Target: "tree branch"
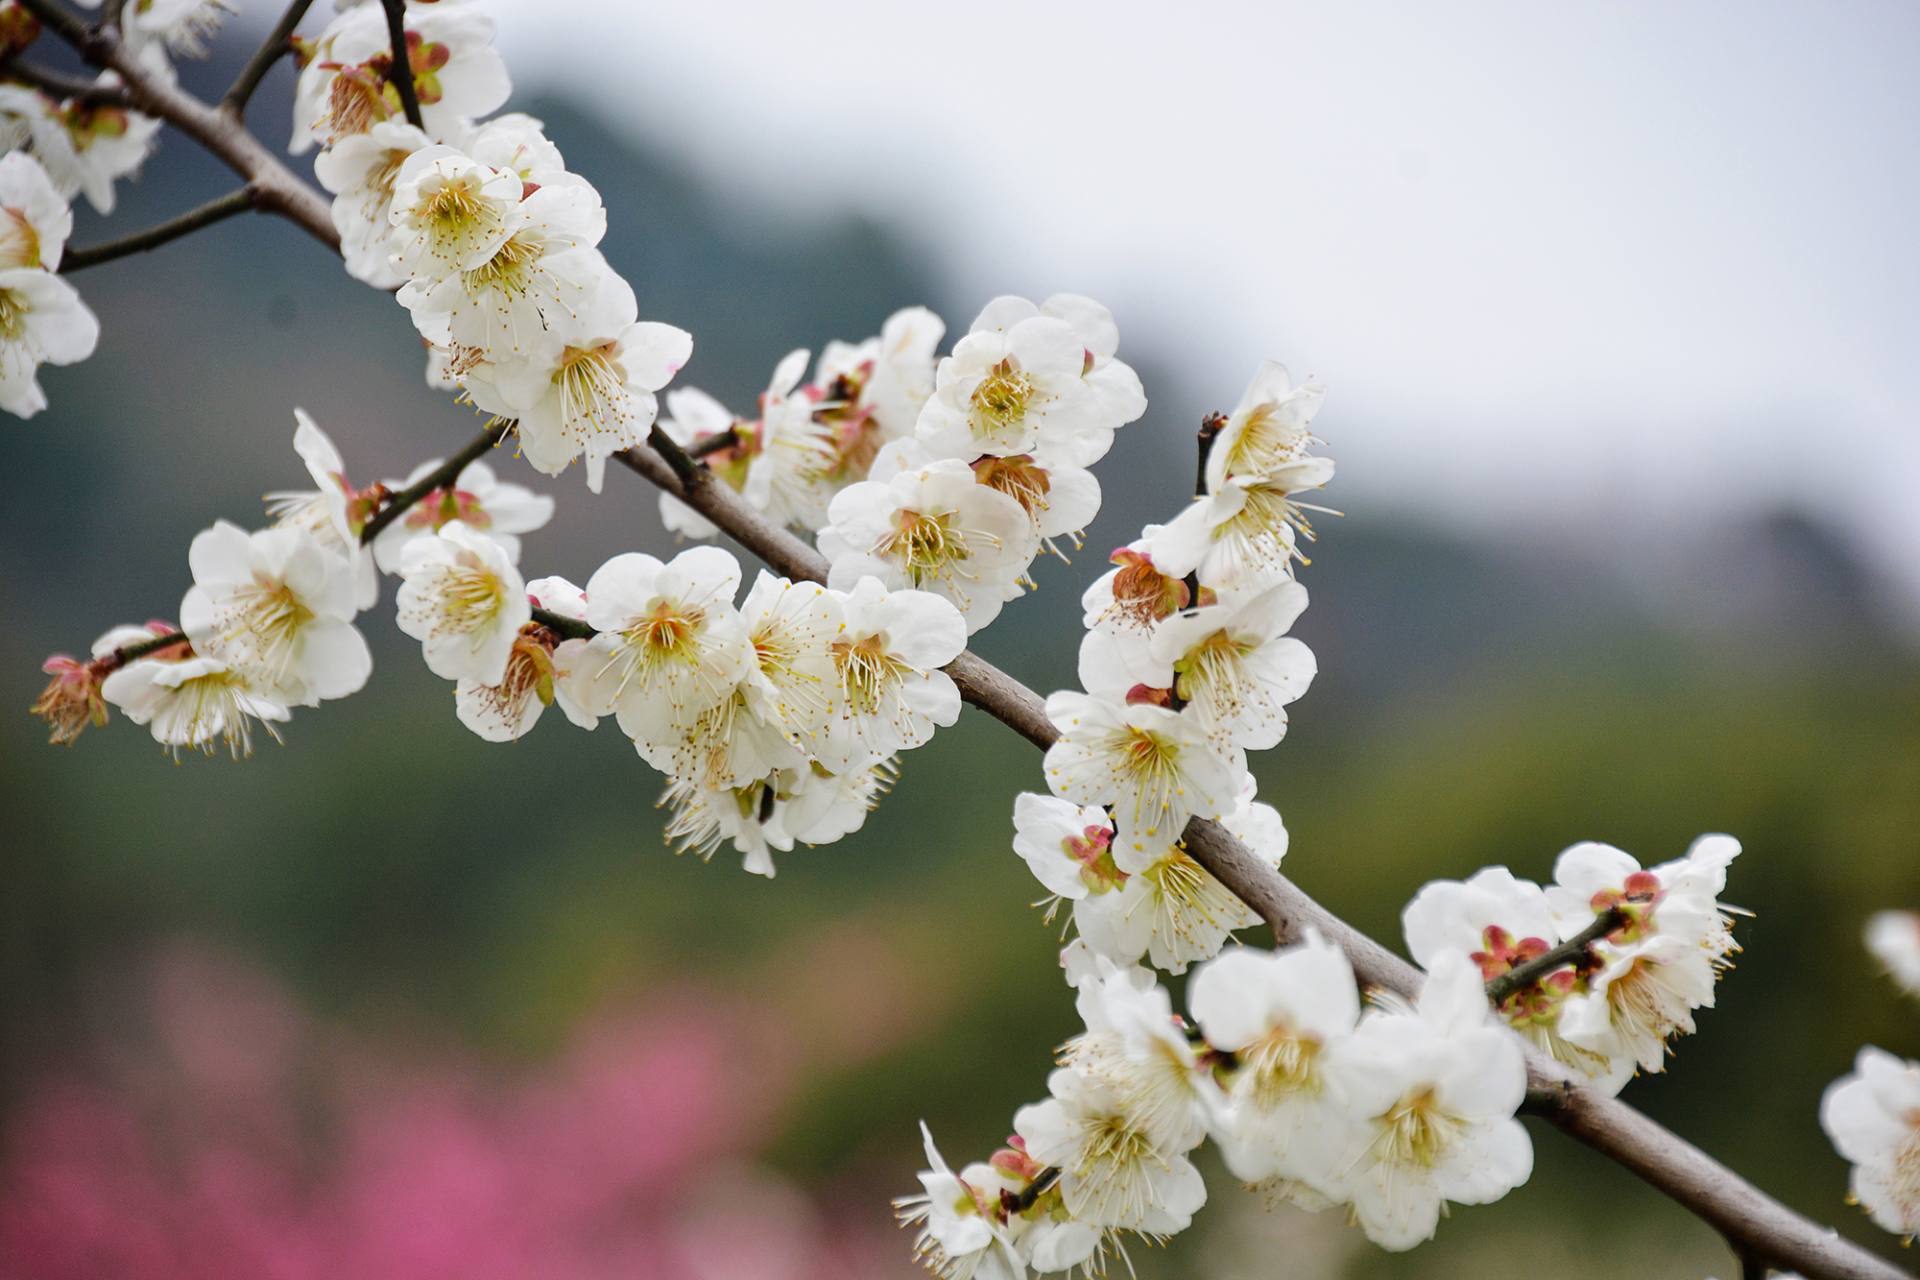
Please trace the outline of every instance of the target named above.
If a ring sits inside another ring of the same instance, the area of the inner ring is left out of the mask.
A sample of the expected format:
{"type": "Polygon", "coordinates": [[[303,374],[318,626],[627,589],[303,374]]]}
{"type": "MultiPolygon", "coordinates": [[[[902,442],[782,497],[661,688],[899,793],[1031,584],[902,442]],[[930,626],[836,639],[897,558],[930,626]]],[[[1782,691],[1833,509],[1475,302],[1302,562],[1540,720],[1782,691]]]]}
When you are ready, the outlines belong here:
{"type": "Polygon", "coordinates": [[[1610,907],[1597,915],[1592,923],[1572,938],[1490,980],[1486,984],[1490,1000],[1497,1006],[1515,993],[1524,990],[1569,963],[1578,963],[1586,957],[1591,946],[1626,923],[1626,914],[1619,907],[1610,907]]]}
{"type": "Polygon", "coordinates": [[[424,131],[425,127],[410,62],[410,55],[406,40],[405,19],[405,0],[380,0],[386,13],[392,60],[388,78],[395,86],[406,118],[411,125],[424,131]]]}
{"type": "Polygon", "coordinates": [[[248,102],[260,83],[278,61],[292,50],[291,36],[312,4],[312,0],[293,0],[223,97],[219,108],[237,118],[242,116],[248,102]]]}
{"type": "Polygon", "coordinates": [[[734,429],[730,428],[724,431],[713,434],[687,447],[685,451],[690,458],[703,459],[736,446],[740,443],[739,435],[734,429]]]}
{"type": "Polygon", "coordinates": [[[128,108],[132,103],[123,87],[111,85],[101,85],[92,80],[68,75],[11,57],[0,61],[0,77],[26,83],[57,99],[95,107],[128,108]]]}
{"type": "Polygon", "coordinates": [[[376,536],[429,494],[453,485],[463,470],[498,444],[516,426],[513,420],[496,418],[473,440],[417,482],[394,494],[362,527],[361,545],[370,545],[376,536]]]}
{"type": "Polygon", "coordinates": [[[589,639],[596,633],[591,625],[582,620],[571,618],[536,606],[532,611],[532,620],[544,626],[567,639],[589,639]]]}
{"type": "Polygon", "coordinates": [[[244,187],[179,216],[141,232],[97,245],[69,250],[60,261],[59,274],[67,274],[136,253],[147,251],[255,207],[257,199],[251,187],[244,187]]]}
{"type": "Polygon", "coordinates": [[[256,208],[286,217],[337,253],[340,238],[331,221],[329,201],[280,162],[266,146],[250,134],[236,115],[213,108],[147,68],[130,55],[114,30],[92,31],[52,0],[18,0],[46,28],[70,43],[89,64],[115,71],[123,81],[132,108],[171,124],[200,144],[248,182],[255,194],[256,208]]]}
{"type": "MultiPolygon", "coordinates": [[[[1606,1155],[1767,1264],[1796,1270],[1813,1280],[1910,1280],[1902,1270],[1771,1198],[1736,1173],[1627,1104],[1594,1091],[1569,1069],[1527,1045],[1528,1109],[1577,1140],[1606,1155]]],[[[1182,836],[1189,854],[1271,926],[1276,946],[1298,942],[1311,930],[1343,949],[1364,988],[1412,997],[1418,993],[1424,976],[1404,959],[1328,911],[1214,821],[1195,818],[1182,836]]],[[[824,582],[828,565],[818,552],[790,532],[774,525],[725,484],[682,485],[674,469],[652,449],[634,448],[614,456],[628,468],[684,502],[786,577],[824,582]]],[[[968,651],[945,668],[967,702],[1002,721],[1038,747],[1049,747],[1059,734],[1045,715],[1043,700],[1030,688],[968,651]]]]}

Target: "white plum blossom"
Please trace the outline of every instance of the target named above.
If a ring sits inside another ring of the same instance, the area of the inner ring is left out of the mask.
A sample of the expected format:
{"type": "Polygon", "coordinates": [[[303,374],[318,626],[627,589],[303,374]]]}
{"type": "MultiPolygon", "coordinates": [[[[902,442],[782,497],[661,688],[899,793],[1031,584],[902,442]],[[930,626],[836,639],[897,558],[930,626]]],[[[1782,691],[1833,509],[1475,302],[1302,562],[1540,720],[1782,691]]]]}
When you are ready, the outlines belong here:
{"type": "Polygon", "coordinates": [[[1106,417],[1099,396],[1081,380],[1088,357],[1085,342],[1071,323],[1035,312],[1009,325],[1003,312],[1026,302],[1019,299],[999,299],[989,303],[970,331],[937,366],[934,392],[922,408],[914,433],[936,454],[970,461],[983,454],[1002,455],[1030,453],[1044,444],[1078,457],[1085,452],[1075,442],[1098,430],[1106,417]]]}
{"type": "Polygon", "coordinates": [[[742,496],[776,524],[816,529],[825,523],[833,489],[829,476],[835,464],[831,430],[814,420],[814,398],[800,384],[810,356],[806,349],[795,349],[779,362],[760,398],[760,418],[732,425],[739,442],[732,451],[715,460],[723,475],[744,465],[744,472],[737,476],[742,496]]]}
{"type": "Polygon", "coordinates": [[[122,16],[123,30],[130,48],[140,49],[150,42],[157,42],[173,53],[192,58],[205,58],[209,42],[217,33],[228,15],[235,11],[238,0],[135,0],[124,8],[122,16]]]}
{"type": "Polygon", "coordinates": [[[517,419],[521,451],[529,463],[544,474],[558,475],[574,460],[584,457],[588,489],[599,493],[608,457],[645,440],[657,417],[656,392],[665,386],[691,355],[692,336],[670,325],[637,320],[637,305],[631,288],[617,276],[608,275],[576,314],[565,318],[556,329],[557,345],[544,353],[475,368],[465,385],[484,410],[517,419]]]}
{"type": "Polygon", "coordinates": [[[1360,1016],[1358,990],[1345,953],[1312,932],[1301,944],[1269,953],[1241,948],[1227,950],[1198,969],[1189,985],[1188,1006],[1209,1047],[1234,1056],[1212,1124],[1229,1169],[1242,1181],[1273,1184],[1284,1192],[1304,1183],[1305,1198],[1333,1196],[1333,1179],[1324,1153],[1344,1144],[1347,1116],[1327,1063],[1328,1052],[1353,1032],[1360,1016]]]}
{"type": "Polygon", "coordinates": [[[587,620],[596,630],[581,663],[575,697],[596,715],[617,714],[622,730],[632,739],[676,743],[698,718],[731,696],[754,662],[744,623],[732,603],[740,581],[740,563],[729,553],[714,547],[690,548],[665,564],[651,555],[628,553],[611,558],[586,583],[587,620]]]}
{"type": "Polygon", "coordinates": [[[1190,589],[1181,576],[1164,573],[1154,562],[1147,546],[1160,527],[1149,525],[1142,538],[1112,552],[1109,560],[1115,567],[1102,574],[1083,594],[1084,625],[1088,630],[1114,634],[1149,631],[1154,624],[1191,605],[1190,589]]]}
{"type": "MultiPolygon", "coordinates": [[[[137,172],[150,152],[161,122],[156,119],[112,104],[75,99],[57,102],[37,90],[16,84],[0,84],[0,117],[14,123],[13,133],[23,136],[63,200],[82,193],[97,213],[110,214],[115,206],[115,181],[137,172]]],[[[154,45],[137,55],[159,76],[170,79],[163,50],[154,45]]],[[[97,78],[101,86],[117,86],[120,77],[110,71],[97,78]]]]}
{"type": "Polygon", "coordinates": [[[1219,591],[1254,592],[1290,578],[1301,531],[1309,529],[1293,494],[1322,486],[1333,477],[1333,460],[1311,455],[1262,477],[1232,476],[1218,490],[1193,500],[1182,512],[1147,539],[1147,553],[1160,571],[1175,578],[1197,573],[1201,585],[1219,591]]]}
{"type": "MultiPolygon", "coordinates": [[[[290,151],[301,155],[317,141],[328,146],[370,129],[379,122],[404,118],[399,95],[392,82],[393,61],[387,24],[380,4],[356,6],[341,13],[302,52],[305,59],[296,85],[290,151]]],[[[437,141],[454,141],[466,132],[469,121],[486,115],[503,105],[512,89],[503,59],[492,44],[494,23],[477,5],[444,3],[406,6],[407,55],[426,132],[437,141]]]]}
{"type": "Polygon", "coordinates": [[[1849,1191],[1875,1224],[1908,1240],[1920,1233],[1920,1063],[1903,1060],[1870,1045],[1859,1050],[1854,1072],[1833,1082],[1823,1094],[1819,1121],[1840,1155],[1851,1164],[1849,1191]]]}
{"type": "Polygon", "coordinates": [[[464,141],[463,149],[480,163],[515,173],[526,185],[538,187],[567,183],[584,183],[582,179],[568,171],[560,149],[546,137],[544,122],[526,114],[514,112],[495,116],[476,127],[464,141]]]}
{"type": "Polygon", "coordinates": [[[1230,476],[1268,477],[1299,461],[1311,445],[1318,442],[1310,430],[1311,421],[1324,400],[1325,388],[1315,382],[1293,388],[1286,367],[1270,360],[1263,364],[1211,444],[1207,459],[1206,478],[1208,490],[1218,493],[1230,476]]]}
{"type": "Polygon", "coordinates": [[[900,1223],[918,1228],[912,1255],[940,1280],[1023,1280],[1026,1269],[1005,1228],[989,1212],[997,1203],[998,1175],[977,1179],[990,1185],[974,1186],[953,1172],[936,1147],[925,1122],[920,1126],[929,1167],[918,1175],[923,1192],[895,1201],[900,1223]]]}
{"type": "Polygon", "coordinates": [[[397,593],[397,623],[402,632],[421,641],[427,667],[443,679],[500,685],[522,628],[532,617],[525,584],[505,552],[485,535],[455,520],[433,537],[409,541],[401,557],[400,572],[403,582],[397,593]]]}
{"type": "Polygon", "coordinates": [[[1036,878],[1053,896],[1072,901],[1120,887],[1126,877],[1114,864],[1110,851],[1113,829],[1105,809],[1095,806],[1082,806],[1050,796],[1024,792],[1016,797],[1014,808],[1015,835],[1012,848],[1024,860],[1036,878]]]}
{"type": "Polygon", "coordinates": [[[836,774],[850,772],[925,743],[937,729],[956,722],[961,704],[958,689],[941,668],[965,650],[966,628],[957,610],[945,598],[920,590],[887,590],[878,579],[863,578],[841,599],[844,627],[828,646],[835,667],[827,721],[814,756],[836,774]]]}
{"type": "Polygon", "coordinates": [[[399,172],[411,156],[431,145],[430,137],[401,118],[377,122],[365,132],[346,137],[323,151],[314,161],[315,176],[334,197],[330,210],[331,220],[341,236],[341,250],[348,273],[376,288],[392,289],[406,282],[409,274],[395,261],[395,226],[392,214],[399,172]]]}
{"type": "Polygon", "coordinates": [[[1068,1214],[1095,1227],[1164,1235],[1183,1230],[1206,1199],[1205,1183],[1183,1150],[1163,1145],[1167,1134],[1130,1105],[1130,1091],[1109,1077],[1064,1067],[1048,1075],[1049,1100],[1023,1107],[1015,1114],[1014,1127],[1032,1160],[1059,1170],[1058,1189],[1068,1214]]]}
{"type": "Polygon", "coordinates": [[[1326,1065],[1352,1122],[1346,1142],[1321,1151],[1307,1182],[1330,1187],[1371,1240],[1388,1250],[1405,1250],[1433,1236],[1446,1203],[1490,1204],[1527,1180],[1532,1170],[1532,1144],[1515,1114],[1526,1092],[1526,1069],[1519,1041],[1494,1021],[1477,969],[1462,956],[1450,954],[1436,962],[1412,1011],[1377,1009],[1366,1014],[1352,1033],[1328,1048],[1326,1065]]]}
{"type": "Polygon", "coordinates": [[[356,612],[354,571],[344,559],[329,552],[304,528],[278,527],[251,533],[220,520],[194,538],[188,557],[195,583],[181,603],[181,624],[196,653],[225,663],[254,697],[284,705],[313,705],[358,691],[371,673],[371,659],[364,639],[351,622],[356,612]]]}
{"type": "Polygon", "coordinates": [[[285,705],[256,693],[244,677],[218,659],[189,653],[179,657],[145,657],[113,671],[101,682],[101,696],[121,710],[133,723],[149,726],[154,738],[177,757],[183,747],[211,755],[222,745],[236,761],[252,753],[252,730],[256,721],[278,742],[275,724],[290,718],[285,705]]]}
{"type": "Polygon", "coordinates": [[[25,419],[47,407],[47,398],[36,377],[41,364],[69,365],[87,359],[95,350],[100,332],[98,320],[69,283],[40,267],[20,267],[0,270],[0,408],[25,419]]]}
{"type": "Polygon", "coordinates": [[[1685,857],[1647,870],[1617,847],[1591,842],[1570,847],[1555,861],[1555,884],[1545,890],[1561,936],[1572,938],[1610,907],[1622,912],[1625,923],[1590,948],[1600,965],[1566,998],[1559,1019],[1559,1034],[1575,1046],[1611,1057],[1622,1054],[1649,1072],[1661,1071],[1671,1037],[1694,1031],[1693,1009],[1713,1006],[1715,982],[1738,948],[1732,936],[1730,910],[1718,901],[1730,862],[1740,853],[1740,843],[1725,835],[1704,835],[1694,842],[1685,857]]]}
{"type": "Polygon", "coordinates": [[[1301,641],[1285,634],[1307,606],[1306,589],[1289,580],[1252,595],[1177,613],[1157,624],[1149,643],[1153,658],[1171,667],[1174,695],[1188,703],[1212,732],[1246,749],[1266,749],[1278,744],[1287,727],[1286,705],[1304,695],[1318,668],[1312,653],[1301,641]]]}
{"type": "Polygon", "coordinates": [[[840,597],[817,583],[792,581],[762,570],[742,603],[741,612],[755,663],[742,681],[744,695],[751,714],[811,756],[825,731],[841,676],[830,648],[843,632],[844,614],[840,597]]]}
{"type": "MultiPolygon", "coordinates": [[[[1463,955],[1479,968],[1483,981],[1491,981],[1551,950],[1563,937],[1545,891],[1534,882],[1517,878],[1504,866],[1481,869],[1464,882],[1437,880],[1426,884],[1403,911],[1403,928],[1409,952],[1417,963],[1430,970],[1444,955],[1463,955]]],[[[1585,977],[1570,961],[1529,986],[1508,995],[1496,1007],[1505,1021],[1552,1057],[1585,1076],[1606,1093],[1617,1093],[1634,1073],[1636,1060],[1608,1039],[1583,1038],[1587,1044],[1576,1045],[1561,1035],[1560,1016],[1568,996],[1585,989],[1585,977]]]]}
{"type": "MultiPolygon", "coordinates": [[[[401,556],[408,542],[431,535],[455,520],[488,537],[517,565],[521,554],[520,535],[542,528],[550,521],[556,507],[553,499],[514,483],[500,481],[489,464],[478,459],[462,469],[451,485],[427,493],[406,512],[380,531],[370,547],[379,569],[389,573],[398,572],[401,556]]],[[[389,480],[384,484],[389,491],[400,492],[423,480],[442,465],[441,459],[431,459],[414,468],[404,480],[389,480]]]]}
{"type": "Polygon", "coordinates": [[[816,413],[831,427],[834,465],[827,478],[835,487],[866,478],[873,457],[885,443],[911,437],[919,414],[934,387],[935,351],[945,331],[945,322],[924,307],[907,307],[893,313],[883,324],[880,334],[857,344],[831,342],[823,349],[814,381],[822,399],[816,413]]]}
{"type": "Polygon", "coordinates": [[[1151,860],[1180,836],[1191,816],[1218,818],[1233,809],[1244,767],[1244,754],[1236,748],[1223,750],[1208,734],[1198,716],[1157,706],[1116,704],[1082,693],[1059,691],[1047,698],[1046,713],[1062,736],[1047,750],[1044,767],[1050,789],[1058,796],[1083,804],[1111,806],[1118,834],[1114,853],[1123,869],[1151,860]]]}
{"type": "Polygon", "coordinates": [[[1203,1067],[1184,1022],[1173,1013],[1169,996],[1156,980],[1138,981],[1139,968],[1101,961],[1099,976],[1076,987],[1075,1005],[1087,1030],[1063,1046],[1062,1060],[1077,1071],[1101,1078],[1122,1094],[1125,1108],[1164,1149],[1187,1152],[1206,1137],[1207,1106],[1203,1098],[1203,1067]]]}
{"type": "Polygon", "coordinates": [[[483,262],[448,275],[429,275],[409,280],[396,295],[427,342],[453,351],[456,364],[527,357],[559,343],[588,301],[604,286],[612,271],[595,248],[606,231],[605,213],[597,191],[583,182],[542,186],[520,200],[511,232],[483,262]]]}
{"type": "Polygon", "coordinates": [[[73,222],[69,201],[58,192],[40,162],[28,151],[12,151],[0,157],[0,271],[34,267],[57,272],[73,222]]]}
{"type": "MultiPolygon", "coordinates": [[[[486,741],[513,741],[531,730],[548,704],[556,704],[573,724],[588,731],[597,727],[599,718],[573,699],[571,678],[586,654],[587,640],[580,638],[564,638],[536,620],[523,625],[512,646],[502,677],[491,683],[464,677],[456,685],[456,713],[460,722],[486,741]]],[[[525,584],[528,603],[571,620],[585,622],[585,592],[564,578],[548,577],[525,584]]]]}
{"type": "Polygon", "coordinates": [[[942,459],[885,480],[855,482],[835,495],[829,508],[829,523],[818,535],[819,548],[831,563],[829,584],[845,590],[865,576],[875,577],[890,587],[908,587],[933,592],[952,602],[965,619],[969,633],[980,630],[996,617],[1034,556],[1035,540],[1031,523],[1018,502],[977,482],[972,467],[956,459],[942,459]]]}
{"type": "Polygon", "coordinates": [[[524,185],[517,174],[480,163],[456,148],[437,143],[416,151],[405,160],[395,176],[390,211],[394,259],[410,281],[429,283],[484,269],[527,217],[522,207],[524,185]]]}
{"type": "Polygon", "coordinates": [[[1134,964],[1144,958],[1166,973],[1181,974],[1192,964],[1215,957],[1238,930],[1258,924],[1261,918],[1177,843],[1155,855],[1144,856],[1115,847],[1114,863],[1126,877],[1115,891],[1090,894],[1074,902],[1074,925],[1093,951],[1120,965],[1134,964]]]}
{"type": "Polygon", "coordinates": [[[779,778],[771,777],[740,787],[708,787],[692,779],[672,779],[660,802],[672,810],[665,838],[680,851],[707,861],[722,842],[730,842],[743,856],[743,866],[749,873],[771,878],[776,874],[772,853],[790,851],[795,845],[779,801],[779,778]]]}
{"type": "Polygon", "coordinates": [[[1888,910],[1875,913],[1868,922],[1865,937],[1866,947],[1907,994],[1920,996],[1920,913],[1888,910]]]}
{"type": "Polygon", "coordinates": [[[294,446],[316,487],[312,490],[274,492],[267,495],[268,512],[279,526],[305,529],[328,551],[346,561],[354,573],[356,610],[365,610],[377,602],[379,588],[373,555],[361,543],[361,531],[376,509],[376,491],[359,491],[348,481],[342,456],[332,441],[304,410],[296,407],[294,446]]]}

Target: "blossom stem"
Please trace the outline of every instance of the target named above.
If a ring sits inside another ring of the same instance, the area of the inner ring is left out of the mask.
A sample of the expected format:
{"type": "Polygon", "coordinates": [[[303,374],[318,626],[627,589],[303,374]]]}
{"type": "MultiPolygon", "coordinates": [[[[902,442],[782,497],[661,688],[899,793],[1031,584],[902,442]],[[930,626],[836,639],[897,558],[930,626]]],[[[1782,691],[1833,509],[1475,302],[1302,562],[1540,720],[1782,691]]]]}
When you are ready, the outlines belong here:
{"type": "Polygon", "coordinates": [[[739,435],[734,429],[730,428],[707,437],[685,448],[685,452],[690,458],[703,459],[711,455],[734,447],[739,444],[739,435]]]}
{"type": "Polygon", "coordinates": [[[312,4],[312,0],[293,0],[253,55],[221,100],[220,109],[237,118],[242,116],[248,102],[260,83],[281,58],[292,51],[292,34],[312,4]]]}
{"type": "Polygon", "coordinates": [[[370,544],[377,535],[431,493],[452,486],[465,468],[498,444],[516,425],[515,420],[496,418],[489,423],[478,436],[421,479],[392,495],[361,529],[360,540],[363,546],[370,544]]]}
{"type": "Polygon", "coordinates": [[[1022,1213],[1033,1206],[1037,1200],[1057,1183],[1061,1172],[1059,1168],[1049,1166],[1041,1170],[1018,1194],[1011,1197],[1007,1206],[1010,1216],[1022,1213]]]}
{"type": "Polygon", "coordinates": [[[72,101],[88,106],[125,108],[131,104],[124,89],[111,85],[99,85],[90,80],[68,75],[10,57],[0,62],[0,77],[23,82],[58,99],[72,101]]]}
{"type": "MultiPolygon", "coordinates": [[[[1207,472],[1212,444],[1227,420],[1222,414],[1212,413],[1204,416],[1197,434],[1197,463],[1194,495],[1197,500],[1206,497],[1208,491],[1207,472]]],[[[1184,578],[1188,608],[1197,608],[1200,603],[1200,584],[1197,567],[1184,578]]],[[[1179,694],[1179,676],[1176,671],[1168,691],[1168,707],[1176,712],[1182,710],[1188,701],[1179,694]]]]}
{"type": "Polygon", "coordinates": [[[1486,985],[1489,999],[1497,1006],[1513,994],[1525,990],[1567,964],[1581,965],[1589,960],[1591,946],[1627,923],[1626,914],[1616,905],[1600,912],[1590,924],[1573,937],[1489,980],[1486,985]]]}
{"type": "Polygon", "coordinates": [[[532,611],[532,620],[567,639],[589,639],[597,633],[593,627],[583,620],[568,617],[536,606],[532,611]]]}
{"type": "Polygon", "coordinates": [[[256,194],[251,186],[245,186],[167,221],[141,232],[97,245],[71,250],[61,259],[59,274],[67,274],[133,254],[147,251],[256,207],[256,194]]]}
{"type": "Polygon", "coordinates": [[[663,458],[683,488],[689,490],[702,486],[708,473],[687,451],[663,431],[656,423],[650,430],[648,442],[653,451],[663,458]]]}
{"type": "Polygon", "coordinates": [[[381,0],[385,12],[389,34],[392,62],[388,77],[396,88],[406,120],[415,127],[424,130],[424,122],[411,67],[405,27],[405,0],[381,0]]]}

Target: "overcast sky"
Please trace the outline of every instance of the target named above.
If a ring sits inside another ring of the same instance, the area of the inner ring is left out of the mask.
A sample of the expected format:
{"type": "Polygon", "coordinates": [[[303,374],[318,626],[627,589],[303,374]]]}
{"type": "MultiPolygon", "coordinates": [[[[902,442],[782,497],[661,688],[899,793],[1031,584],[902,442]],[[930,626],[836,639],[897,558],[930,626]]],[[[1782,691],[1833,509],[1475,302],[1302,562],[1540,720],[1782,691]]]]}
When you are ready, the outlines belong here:
{"type": "Polygon", "coordinates": [[[1920,372],[1916,372],[1920,6],[1903,3],[1311,4],[1139,3],[632,3],[626,0],[491,4],[521,89],[584,85],[597,109],[680,153],[775,216],[858,207],[888,219],[934,254],[963,297],[1078,289],[1110,303],[1128,336],[1178,357],[1225,408],[1267,355],[1331,384],[1321,424],[1344,468],[1400,501],[1507,528],[1548,518],[1593,534],[1677,516],[1707,521],[1783,493],[1846,521],[1920,588],[1920,372]]]}

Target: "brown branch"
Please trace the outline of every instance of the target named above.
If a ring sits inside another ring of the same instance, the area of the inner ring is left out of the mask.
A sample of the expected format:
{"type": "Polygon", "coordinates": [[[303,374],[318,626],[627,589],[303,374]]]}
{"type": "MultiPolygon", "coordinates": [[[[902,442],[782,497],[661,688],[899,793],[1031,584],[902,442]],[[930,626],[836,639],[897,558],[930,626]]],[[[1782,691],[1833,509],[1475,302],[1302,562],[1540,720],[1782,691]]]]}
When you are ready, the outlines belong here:
{"type": "MultiPolygon", "coordinates": [[[[1766,1195],[1730,1169],[1627,1104],[1597,1092],[1563,1065],[1527,1046],[1528,1110],[1577,1140],[1606,1155],[1677,1202],[1754,1257],[1818,1280],[1910,1280],[1905,1272],[1766,1195]]],[[[1413,997],[1424,978],[1409,962],[1331,913],[1214,821],[1195,818],[1182,837],[1190,855],[1268,923],[1277,946],[1297,942],[1311,930],[1343,949],[1364,988],[1413,997]]],[[[786,577],[824,582],[828,564],[813,547],[771,522],[724,483],[682,485],[674,469],[652,449],[632,448],[614,456],[630,469],[687,504],[786,577]]],[[[945,668],[967,702],[1002,721],[1038,747],[1049,747],[1058,736],[1037,693],[968,651],[945,668]]]]}
{"type": "Polygon", "coordinates": [[[131,107],[179,128],[243,178],[254,191],[256,208],[286,217],[337,253],[340,238],[331,221],[328,199],[294,173],[246,129],[237,115],[208,105],[152,71],[133,58],[113,29],[91,30],[52,0],[19,0],[45,27],[73,46],[89,64],[116,72],[124,83],[131,107]]]}
{"type": "Polygon", "coordinates": [[[292,51],[292,34],[312,4],[312,0],[293,0],[251,58],[222,99],[220,106],[222,110],[237,118],[243,115],[246,105],[260,83],[278,61],[292,51]]]}
{"type": "Polygon", "coordinates": [[[12,57],[0,59],[0,79],[9,79],[27,84],[59,100],[74,102],[91,107],[128,108],[132,103],[124,88],[114,85],[102,85],[90,79],[68,75],[12,57]]]}
{"type": "Polygon", "coordinates": [[[60,261],[59,274],[67,274],[133,254],[147,251],[256,207],[254,190],[248,185],[179,216],[141,232],[101,244],[69,250],[60,261]]]}
{"type": "Polygon", "coordinates": [[[713,434],[687,447],[685,451],[688,456],[695,459],[704,459],[714,454],[737,446],[740,442],[740,437],[734,429],[730,428],[724,431],[713,434]]]}
{"type": "Polygon", "coordinates": [[[1578,964],[1586,960],[1591,946],[1626,923],[1626,914],[1619,907],[1610,907],[1597,915],[1587,927],[1570,939],[1490,980],[1486,984],[1490,1000],[1497,1006],[1515,993],[1526,989],[1569,963],[1578,964]]]}
{"type": "Polygon", "coordinates": [[[410,55],[406,39],[405,20],[405,0],[381,0],[386,15],[391,51],[390,81],[395,85],[406,118],[411,125],[424,131],[425,127],[410,62],[410,55]]]}
{"type": "Polygon", "coordinates": [[[433,492],[453,485],[463,470],[498,444],[516,426],[512,419],[493,419],[477,437],[417,482],[390,496],[384,505],[364,525],[361,532],[361,545],[370,545],[376,536],[412,507],[433,492]]]}
{"type": "Polygon", "coordinates": [[[582,620],[568,617],[536,606],[532,611],[532,620],[567,639],[589,639],[596,633],[591,625],[582,620]]]}

